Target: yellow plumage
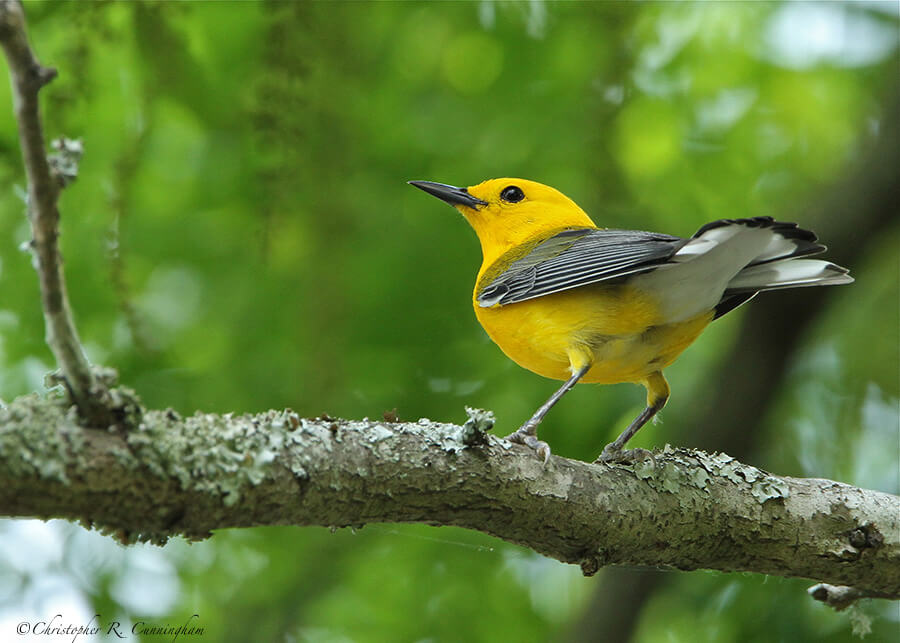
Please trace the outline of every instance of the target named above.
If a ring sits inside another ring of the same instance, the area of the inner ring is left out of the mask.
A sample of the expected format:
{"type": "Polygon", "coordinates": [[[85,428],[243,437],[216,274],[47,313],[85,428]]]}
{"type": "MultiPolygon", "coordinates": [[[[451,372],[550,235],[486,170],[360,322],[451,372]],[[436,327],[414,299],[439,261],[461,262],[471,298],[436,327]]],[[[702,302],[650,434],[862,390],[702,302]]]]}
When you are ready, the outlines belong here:
{"type": "Polygon", "coordinates": [[[482,308],[474,301],[475,315],[492,340],[517,364],[542,376],[565,381],[585,363],[593,364],[580,381],[587,383],[643,382],[650,374],[668,366],[702,331],[712,319],[711,311],[684,322],[666,324],[649,294],[628,285],[606,286],[598,284],[557,293],[516,305],[482,308]]]}

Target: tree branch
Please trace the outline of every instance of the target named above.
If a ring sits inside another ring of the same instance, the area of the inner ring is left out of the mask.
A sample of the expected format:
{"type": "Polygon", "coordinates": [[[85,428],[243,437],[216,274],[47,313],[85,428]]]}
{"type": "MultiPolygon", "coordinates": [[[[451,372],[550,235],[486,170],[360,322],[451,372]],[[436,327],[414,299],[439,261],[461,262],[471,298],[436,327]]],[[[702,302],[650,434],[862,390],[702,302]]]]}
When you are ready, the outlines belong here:
{"type": "Polygon", "coordinates": [[[588,575],[609,564],[752,572],[809,579],[852,587],[870,596],[900,598],[900,497],[825,480],[777,477],[723,455],[669,448],[637,466],[602,466],[553,457],[545,469],[530,451],[482,433],[473,420],[461,426],[429,422],[399,423],[300,418],[290,410],[243,416],[199,414],[183,419],[172,411],[144,411],[138,428],[125,434],[83,428],[74,422],[63,401],[29,396],[19,398],[0,411],[0,513],[13,516],[60,517],[115,531],[123,541],[148,540],[159,543],[176,534],[196,539],[208,537],[212,529],[266,525],[361,526],[370,522],[416,522],[473,528],[581,568],[588,575]]]}
{"type": "Polygon", "coordinates": [[[0,41],[10,68],[14,106],[28,186],[28,210],[32,233],[31,245],[39,278],[46,329],[46,340],[55,357],[67,387],[83,418],[93,426],[106,426],[113,422],[106,390],[101,381],[94,377],[82,348],[71,313],[63,272],[63,262],[58,248],[59,226],[58,197],[68,175],[51,169],[45,151],[45,141],[40,118],[38,95],[40,89],[56,77],[56,69],[41,66],[30,47],[26,35],[24,14],[20,0],[0,0],[0,41]]]}

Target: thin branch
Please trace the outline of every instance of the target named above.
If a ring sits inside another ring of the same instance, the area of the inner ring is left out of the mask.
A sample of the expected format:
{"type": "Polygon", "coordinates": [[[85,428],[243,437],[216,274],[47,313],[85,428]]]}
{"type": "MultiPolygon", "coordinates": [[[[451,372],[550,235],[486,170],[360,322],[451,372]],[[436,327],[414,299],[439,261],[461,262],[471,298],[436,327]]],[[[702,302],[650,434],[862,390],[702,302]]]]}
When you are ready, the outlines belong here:
{"type": "Polygon", "coordinates": [[[54,355],[68,389],[83,418],[96,427],[111,424],[105,388],[92,372],[79,340],[70,309],[63,271],[63,264],[58,246],[59,226],[58,195],[67,177],[50,168],[45,150],[45,141],[40,118],[38,94],[41,88],[55,78],[57,70],[40,65],[28,43],[23,9],[19,0],[0,0],[0,41],[10,68],[15,112],[28,186],[28,210],[32,233],[31,247],[35,257],[40,284],[46,329],[46,340],[54,355]]]}
{"type": "Polygon", "coordinates": [[[851,586],[870,595],[900,598],[900,497],[825,480],[778,477],[722,455],[670,448],[635,466],[594,465],[553,456],[545,468],[531,451],[482,433],[474,420],[461,427],[422,420],[415,424],[302,418],[289,411],[240,416],[199,414],[184,419],[171,411],[144,411],[135,431],[117,433],[83,428],[72,421],[64,403],[26,395],[0,410],[0,513],[12,516],[61,517],[114,531],[125,541],[144,540],[159,542],[176,535],[205,539],[213,529],[265,525],[361,526],[371,522],[415,522],[473,528],[565,562],[579,564],[586,575],[612,564],[694,570],[746,571],[851,586]]]}

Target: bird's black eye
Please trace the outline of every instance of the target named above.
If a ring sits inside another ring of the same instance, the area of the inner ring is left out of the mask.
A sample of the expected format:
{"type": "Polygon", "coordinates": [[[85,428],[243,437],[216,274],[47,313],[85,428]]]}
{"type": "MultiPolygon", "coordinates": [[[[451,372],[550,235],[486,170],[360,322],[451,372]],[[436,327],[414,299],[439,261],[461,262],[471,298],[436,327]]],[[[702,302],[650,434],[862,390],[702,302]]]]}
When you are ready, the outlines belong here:
{"type": "Polygon", "coordinates": [[[500,196],[501,199],[509,203],[517,203],[525,198],[524,192],[519,187],[512,185],[506,187],[501,191],[500,196]]]}

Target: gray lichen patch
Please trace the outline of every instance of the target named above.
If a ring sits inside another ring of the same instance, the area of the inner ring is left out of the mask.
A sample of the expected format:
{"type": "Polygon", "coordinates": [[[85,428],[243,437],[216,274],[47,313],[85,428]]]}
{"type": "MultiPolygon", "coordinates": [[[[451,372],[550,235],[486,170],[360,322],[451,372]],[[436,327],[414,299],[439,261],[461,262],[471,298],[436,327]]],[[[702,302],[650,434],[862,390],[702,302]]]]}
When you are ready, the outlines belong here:
{"type": "MultiPolygon", "coordinates": [[[[165,412],[148,412],[138,429],[128,434],[126,438],[137,459],[137,464],[145,466],[161,477],[172,477],[178,480],[183,489],[222,494],[225,505],[231,506],[239,501],[243,489],[249,485],[258,485],[275,474],[273,463],[285,447],[302,441],[301,433],[315,430],[309,424],[288,411],[279,412],[272,411],[259,415],[224,416],[201,413],[182,419],[165,412]]],[[[284,463],[300,478],[306,473],[299,463],[284,463]]]]}
{"type": "Polygon", "coordinates": [[[448,453],[458,453],[467,448],[487,442],[489,437],[483,433],[490,425],[490,420],[494,415],[488,411],[473,410],[478,416],[477,420],[471,420],[478,423],[477,427],[468,423],[463,426],[437,422],[423,418],[414,423],[393,424],[386,426],[377,422],[370,422],[366,417],[361,421],[344,421],[341,426],[346,430],[356,431],[361,435],[360,443],[372,445],[389,440],[398,434],[413,434],[425,438],[423,444],[433,445],[448,453]],[[475,438],[473,434],[480,432],[484,440],[475,438]]]}
{"type": "MultiPolygon", "coordinates": [[[[676,494],[680,492],[684,486],[701,489],[705,489],[710,477],[704,470],[685,462],[677,462],[672,460],[660,461],[648,471],[644,471],[645,479],[650,486],[656,490],[676,494]]],[[[646,470],[646,463],[641,466],[646,470]]]]}
{"type": "Polygon", "coordinates": [[[696,458],[686,452],[674,450],[667,445],[662,453],[662,457],[647,458],[635,463],[634,468],[635,475],[645,481],[649,486],[657,491],[678,494],[685,486],[694,489],[706,489],[709,482],[710,476],[703,467],[698,467],[696,458]]]}
{"type": "Polygon", "coordinates": [[[781,499],[786,499],[789,495],[789,488],[786,482],[770,476],[758,480],[753,483],[751,487],[751,494],[762,504],[768,500],[781,499]]]}
{"type": "Polygon", "coordinates": [[[466,406],[465,408],[468,418],[462,427],[461,441],[469,447],[487,443],[487,432],[491,430],[495,423],[495,417],[492,411],[474,408],[466,406]]]}
{"type": "Polygon", "coordinates": [[[75,409],[60,398],[43,399],[36,394],[18,398],[4,408],[0,408],[0,455],[12,474],[19,476],[36,475],[42,478],[68,482],[66,471],[72,465],[78,470],[84,468],[83,430],[76,421],[75,409]]]}
{"type": "Polygon", "coordinates": [[[394,434],[391,430],[384,426],[376,424],[370,429],[370,442],[375,443],[391,438],[394,434]]]}
{"type": "Polygon", "coordinates": [[[661,457],[636,463],[634,467],[635,475],[644,480],[655,490],[676,494],[685,486],[705,490],[714,477],[720,477],[740,486],[748,486],[751,495],[761,504],[769,500],[787,498],[790,493],[787,482],[764,471],[741,463],[730,456],[721,453],[707,454],[700,451],[690,451],[672,448],[668,444],[663,451],[661,457]]]}
{"type": "Polygon", "coordinates": [[[724,477],[733,483],[739,485],[749,485],[751,494],[761,505],[769,500],[782,499],[788,498],[790,494],[789,486],[787,482],[762,470],[752,466],[743,464],[726,454],[716,453],[711,455],[696,451],[698,458],[697,462],[714,476],[724,477]]]}

